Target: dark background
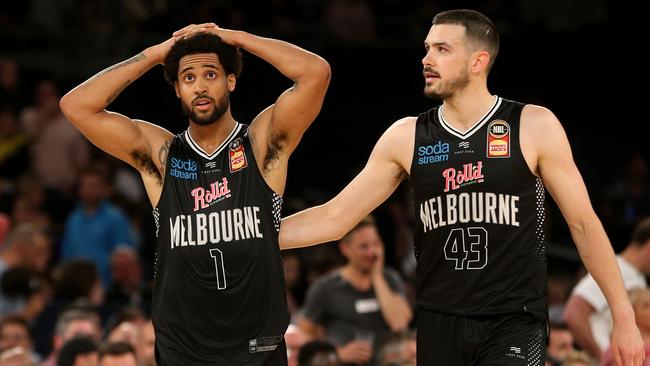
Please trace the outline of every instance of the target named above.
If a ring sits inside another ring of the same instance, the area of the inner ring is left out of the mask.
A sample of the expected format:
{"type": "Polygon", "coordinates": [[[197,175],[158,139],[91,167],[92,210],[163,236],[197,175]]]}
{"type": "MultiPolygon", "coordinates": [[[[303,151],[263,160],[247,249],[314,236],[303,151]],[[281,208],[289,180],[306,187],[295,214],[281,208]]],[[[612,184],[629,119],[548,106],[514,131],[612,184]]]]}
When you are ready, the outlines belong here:
{"type": "MultiPolygon", "coordinates": [[[[624,165],[636,150],[648,158],[643,110],[646,97],[644,56],[648,41],[641,36],[645,18],[640,1],[581,0],[455,1],[340,0],[210,1],[148,0],[135,1],[67,0],[58,1],[32,0],[12,3],[2,1],[0,17],[1,55],[16,58],[23,68],[23,77],[32,84],[44,77],[55,77],[65,92],[103,68],[130,57],[146,47],[168,38],[173,31],[191,23],[213,21],[221,26],[290,41],[322,56],[332,65],[332,80],[322,111],[291,158],[285,201],[285,214],[324,201],[341,190],[364,164],[374,144],[386,128],[399,118],[419,113],[437,104],[424,97],[421,59],[424,55],[423,42],[434,14],[442,10],[465,7],[481,11],[494,21],[501,34],[501,50],[489,80],[490,92],[506,98],[543,105],[552,110],[562,122],[571,141],[575,160],[596,203],[603,192],[621,176],[624,165]],[[354,31],[356,18],[344,9],[360,5],[367,9],[361,23],[370,20],[370,34],[354,31]],[[133,3],[149,10],[146,16],[134,15],[133,3]],[[340,20],[354,30],[342,33],[335,20],[340,20]],[[344,10],[332,11],[333,4],[341,4],[344,10]]],[[[187,127],[172,88],[164,82],[161,67],[157,67],[127,88],[109,108],[135,118],[140,118],[162,125],[177,134],[187,127]]],[[[239,122],[248,123],[291,83],[266,63],[245,53],[243,74],[231,99],[233,114],[239,122]]],[[[555,208],[551,204],[551,239],[557,243],[570,243],[568,232],[555,208]]],[[[626,238],[617,238],[614,244],[620,248],[626,238]]]]}

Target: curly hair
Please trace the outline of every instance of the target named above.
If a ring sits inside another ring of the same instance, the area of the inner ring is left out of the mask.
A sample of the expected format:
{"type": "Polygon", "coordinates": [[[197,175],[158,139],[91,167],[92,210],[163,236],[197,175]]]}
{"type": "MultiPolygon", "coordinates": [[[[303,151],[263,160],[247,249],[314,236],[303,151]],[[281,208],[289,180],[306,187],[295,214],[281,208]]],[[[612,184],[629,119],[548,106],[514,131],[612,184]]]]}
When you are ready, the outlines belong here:
{"type": "Polygon", "coordinates": [[[242,70],[242,55],[240,49],[224,42],[219,36],[209,33],[199,33],[190,37],[181,39],[174,44],[165,58],[164,62],[165,70],[165,79],[172,84],[178,80],[178,72],[180,59],[187,55],[206,53],[213,53],[217,55],[222,66],[227,74],[233,74],[238,78],[242,70]]]}

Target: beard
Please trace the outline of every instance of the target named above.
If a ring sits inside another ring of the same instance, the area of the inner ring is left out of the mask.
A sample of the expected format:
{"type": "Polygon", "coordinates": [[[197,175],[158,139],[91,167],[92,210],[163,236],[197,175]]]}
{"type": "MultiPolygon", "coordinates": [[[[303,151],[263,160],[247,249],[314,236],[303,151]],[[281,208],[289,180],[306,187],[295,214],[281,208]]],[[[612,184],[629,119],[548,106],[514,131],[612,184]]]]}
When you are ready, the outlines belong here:
{"type": "Polygon", "coordinates": [[[427,97],[437,100],[444,100],[449,98],[453,96],[458,91],[466,87],[469,83],[469,75],[468,68],[466,65],[457,76],[446,81],[440,79],[436,85],[429,87],[425,86],[424,93],[427,97]]]}
{"type": "Polygon", "coordinates": [[[198,125],[204,126],[212,124],[218,120],[228,110],[229,106],[229,93],[225,94],[217,104],[214,99],[204,95],[200,96],[194,99],[203,98],[209,99],[212,103],[213,107],[212,112],[206,115],[200,114],[195,110],[191,104],[187,104],[181,101],[181,107],[183,115],[187,118],[198,125]]]}

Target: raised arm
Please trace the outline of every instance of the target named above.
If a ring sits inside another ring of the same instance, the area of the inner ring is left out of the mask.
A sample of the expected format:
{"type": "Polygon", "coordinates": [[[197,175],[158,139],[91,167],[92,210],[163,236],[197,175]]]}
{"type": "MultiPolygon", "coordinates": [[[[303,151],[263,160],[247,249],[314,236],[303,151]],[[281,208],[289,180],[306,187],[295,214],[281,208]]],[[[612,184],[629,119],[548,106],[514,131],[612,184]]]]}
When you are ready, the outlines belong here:
{"type": "Polygon", "coordinates": [[[536,161],[536,168],[550,194],[558,205],[569,227],[583,262],[604,294],[611,309],[614,322],[611,345],[614,358],[618,360],[620,365],[641,365],[644,354],[644,346],[638,329],[635,324],[634,314],[625,291],[620,271],[610,243],[600,222],[593,209],[583,180],[573,160],[569,143],[564,131],[556,117],[549,110],[536,106],[526,106],[522,114],[522,146],[533,146],[525,152],[528,160],[536,161]]]}
{"type": "Polygon", "coordinates": [[[350,230],[363,218],[388,198],[395,190],[410,170],[410,163],[414,144],[415,118],[409,117],[397,122],[386,131],[379,140],[373,150],[365,167],[339,194],[325,204],[307,209],[283,219],[280,232],[280,249],[302,247],[337,240],[350,230]]]}

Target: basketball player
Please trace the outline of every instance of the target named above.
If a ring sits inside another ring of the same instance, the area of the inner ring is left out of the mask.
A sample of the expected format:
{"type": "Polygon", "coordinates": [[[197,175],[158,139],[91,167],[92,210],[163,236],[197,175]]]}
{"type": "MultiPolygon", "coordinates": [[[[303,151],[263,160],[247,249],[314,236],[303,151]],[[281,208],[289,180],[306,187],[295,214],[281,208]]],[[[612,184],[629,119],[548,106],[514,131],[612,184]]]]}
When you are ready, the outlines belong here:
{"type": "Polygon", "coordinates": [[[101,72],[69,92],[60,102],[67,117],[95,145],[128,163],[139,171],[153,207],[158,230],[152,315],[155,332],[156,365],[286,365],[287,359],[282,336],[289,322],[278,243],[280,212],[289,156],[320,110],[330,77],[330,66],[319,56],[282,41],[259,37],[240,31],[226,30],[210,23],[190,26],[174,33],[169,40],[148,48],[136,56],[101,72]],[[189,124],[187,131],[175,135],[156,125],[104,110],[126,86],[156,65],[165,64],[166,77],[173,85],[189,124]],[[248,125],[236,121],[231,114],[228,98],[235,88],[241,65],[239,47],[267,61],[295,83],[248,125]]]}
{"type": "Polygon", "coordinates": [[[558,204],[570,228],[582,259],[604,292],[614,314],[615,325],[612,337],[616,356],[622,365],[641,365],[643,346],[610,244],[591,206],[584,183],[572,159],[570,147],[560,123],[548,109],[507,100],[490,93],[487,88],[487,76],[498,52],[498,36],[492,22],[482,14],[468,10],[453,10],[436,15],[424,43],[425,55],[422,61],[426,96],[443,101],[442,105],[419,115],[398,120],[379,139],[364,169],[343,191],[326,204],[309,209],[283,220],[280,241],[282,249],[336,240],[388,197],[406,176],[410,177],[417,221],[415,231],[415,252],[418,260],[417,313],[417,357],[419,365],[543,365],[546,333],[546,258],[543,228],[544,185],[558,204]]]}

